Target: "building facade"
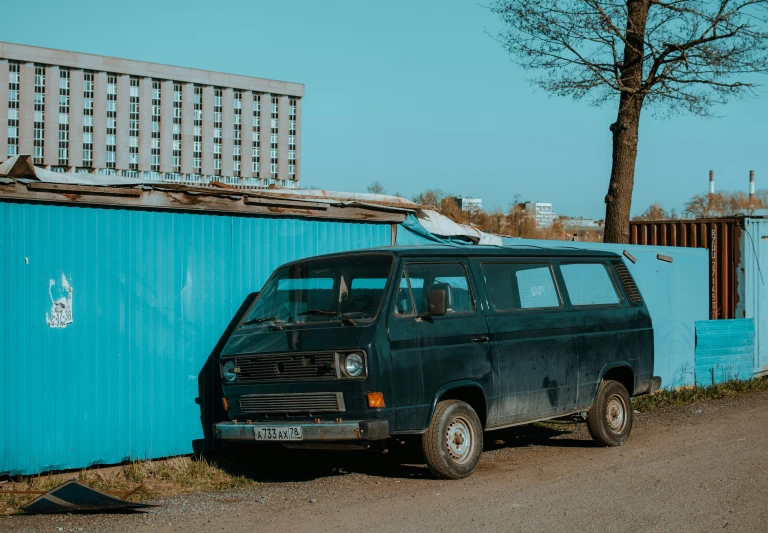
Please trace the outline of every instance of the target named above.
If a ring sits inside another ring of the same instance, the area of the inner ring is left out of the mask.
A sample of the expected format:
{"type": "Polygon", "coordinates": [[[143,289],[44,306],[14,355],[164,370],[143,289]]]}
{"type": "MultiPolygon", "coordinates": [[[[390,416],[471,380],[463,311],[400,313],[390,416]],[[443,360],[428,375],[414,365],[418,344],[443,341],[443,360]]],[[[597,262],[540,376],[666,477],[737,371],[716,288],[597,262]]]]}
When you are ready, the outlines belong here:
{"type": "Polygon", "coordinates": [[[36,166],[59,172],[99,173],[154,180],[200,182],[219,181],[235,185],[297,187],[300,181],[300,148],[303,84],[278,81],[0,42],[0,160],[19,154],[32,154],[36,166]]]}
{"type": "Polygon", "coordinates": [[[527,202],[524,204],[525,208],[525,212],[536,220],[537,227],[543,228],[551,226],[555,216],[551,203],[535,202],[527,202]]]}
{"type": "Polygon", "coordinates": [[[482,210],[482,199],[477,198],[462,197],[460,196],[455,198],[458,205],[461,210],[465,212],[471,212],[469,213],[480,211],[482,210]]]}
{"type": "Polygon", "coordinates": [[[581,217],[561,217],[560,221],[565,228],[576,228],[599,229],[604,226],[604,220],[598,220],[581,217]]]}

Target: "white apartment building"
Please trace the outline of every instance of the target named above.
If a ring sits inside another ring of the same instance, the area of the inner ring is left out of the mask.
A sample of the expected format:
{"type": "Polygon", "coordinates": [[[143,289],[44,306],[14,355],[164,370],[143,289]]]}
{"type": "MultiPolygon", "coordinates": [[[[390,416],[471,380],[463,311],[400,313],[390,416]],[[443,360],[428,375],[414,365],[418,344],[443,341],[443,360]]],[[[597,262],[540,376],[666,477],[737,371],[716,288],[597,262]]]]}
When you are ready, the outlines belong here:
{"type": "Polygon", "coordinates": [[[525,212],[530,216],[536,218],[537,227],[543,228],[546,227],[550,227],[555,217],[551,203],[535,202],[527,202],[525,205],[525,212]]]}

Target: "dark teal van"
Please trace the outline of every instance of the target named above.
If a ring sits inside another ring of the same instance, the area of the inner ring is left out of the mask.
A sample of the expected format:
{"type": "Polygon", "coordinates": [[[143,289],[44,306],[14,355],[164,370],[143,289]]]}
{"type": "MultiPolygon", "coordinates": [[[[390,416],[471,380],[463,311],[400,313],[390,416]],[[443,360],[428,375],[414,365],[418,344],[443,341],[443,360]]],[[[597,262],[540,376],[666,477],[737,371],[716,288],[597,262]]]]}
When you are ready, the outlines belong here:
{"type": "Polygon", "coordinates": [[[453,479],[468,476],[480,461],[484,431],[585,412],[591,436],[602,445],[617,446],[627,441],[634,417],[629,397],[656,391],[661,379],[653,376],[653,331],[648,309],[621,257],[617,254],[564,248],[457,246],[388,247],[384,248],[323,256],[286,264],[275,271],[228,340],[220,358],[225,407],[231,420],[214,425],[217,439],[259,442],[277,441],[291,447],[350,448],[382,447],[392,436],[419,435],[426,461],[434,476],[453,479]]]}

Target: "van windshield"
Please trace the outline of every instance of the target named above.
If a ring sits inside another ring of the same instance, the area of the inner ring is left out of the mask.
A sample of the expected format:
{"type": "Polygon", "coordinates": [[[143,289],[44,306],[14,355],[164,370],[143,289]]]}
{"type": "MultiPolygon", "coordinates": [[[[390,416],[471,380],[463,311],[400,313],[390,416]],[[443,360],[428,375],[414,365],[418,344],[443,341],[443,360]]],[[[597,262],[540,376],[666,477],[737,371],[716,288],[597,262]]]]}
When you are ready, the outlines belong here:
{"type": "Polygon", "coordinates": [[[259,325],[280,328],[285,325],[316,322],[341,321],[351,325],[356,321],[374,318],[378,313],[393,263],[393,256],[370,254],[299,262],[277,270],[261,292],[254,305],[241,324],[246,327],[259,325]]]}

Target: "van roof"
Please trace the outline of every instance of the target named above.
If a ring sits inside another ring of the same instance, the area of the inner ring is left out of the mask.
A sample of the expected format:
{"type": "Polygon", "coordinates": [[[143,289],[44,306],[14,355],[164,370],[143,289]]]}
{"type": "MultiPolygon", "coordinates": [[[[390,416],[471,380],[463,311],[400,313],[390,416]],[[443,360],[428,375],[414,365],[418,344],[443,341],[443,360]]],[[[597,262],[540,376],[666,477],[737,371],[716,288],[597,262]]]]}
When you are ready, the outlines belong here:
{"type": "Polygon", "coordinates": [[[400,256],[472,256],[527,257],[584,257],[619,258],[617,253],[564,246],[541,247],[533,245],[510,245],[500,246],[436,244],[434,245],[416,245],[383,247],[357,250],[323,255],[318,257],[324,258],[376,252],[388,252],[400,256]]]}

